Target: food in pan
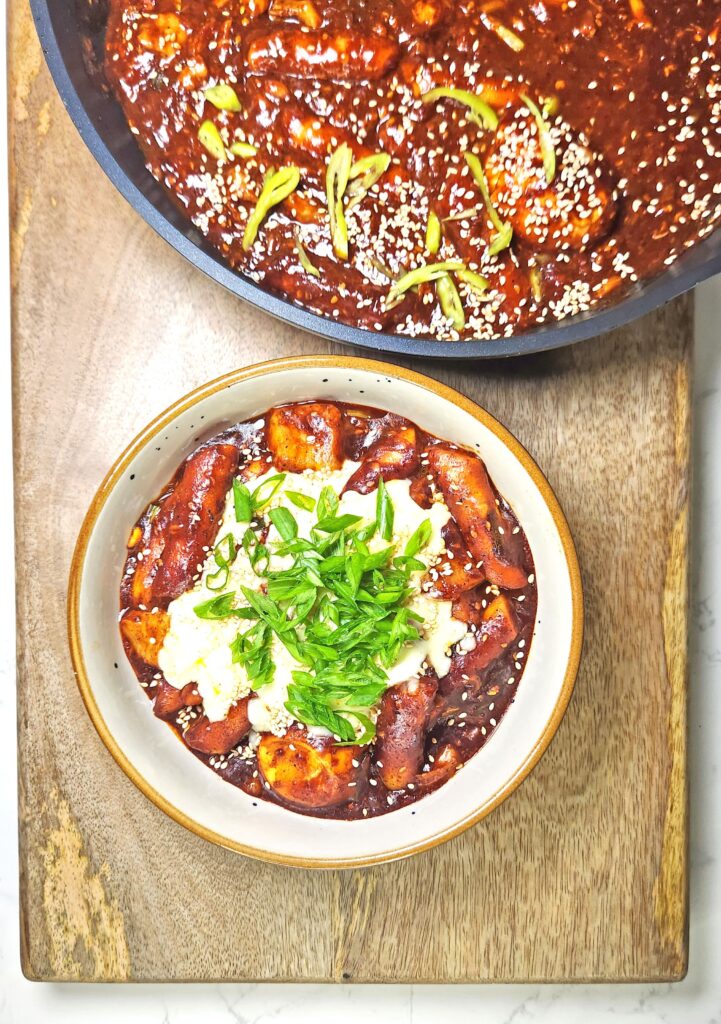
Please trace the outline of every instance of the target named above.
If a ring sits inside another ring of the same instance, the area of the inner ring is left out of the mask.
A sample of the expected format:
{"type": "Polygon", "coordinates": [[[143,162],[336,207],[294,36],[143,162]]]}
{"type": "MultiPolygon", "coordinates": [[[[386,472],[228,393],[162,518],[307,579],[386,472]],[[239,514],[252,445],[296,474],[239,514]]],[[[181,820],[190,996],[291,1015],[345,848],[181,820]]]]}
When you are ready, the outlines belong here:
{"type": "Polygon", "coordinates": [[[260,283],[318,313],[359,327],[449,340],[502,337],[593,308],[661,271],[718,224],[721,204],[721,26],[718,4],[696,0],[368,0],[109,0],[105,71],[153,175],[172,193],[180,207],[230,264],[260,283]]]}
{"type": "Polygon", "coordinates": [[[333,402],[315,401],[275,407],[260,418],[231,426],[202,444],[187,457],[161,495],[150,503],[130,533],[120,595],[120,629],[125,651],[158,716],[169,722],[189,749],[226,780],[252,795],[305,814],[347,819],[375,816],[411,803],[447,782],[489,739],[520,685],[533,634],[537,597],[532,555],[520,523],[489,477],[480,455],[428,434],[401,415],[333,402]]]}

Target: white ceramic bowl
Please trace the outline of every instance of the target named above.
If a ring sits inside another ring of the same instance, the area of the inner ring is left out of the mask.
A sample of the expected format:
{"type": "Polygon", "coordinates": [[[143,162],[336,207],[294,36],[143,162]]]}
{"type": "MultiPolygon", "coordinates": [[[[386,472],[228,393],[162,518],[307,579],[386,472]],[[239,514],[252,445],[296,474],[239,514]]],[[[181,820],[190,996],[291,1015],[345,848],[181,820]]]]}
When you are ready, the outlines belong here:
{"type": "Polygon", "coordinates": [[[565,518],[548,483],[524,448],[490,415],[458,393],[418,373],[365,359],[311,357],[282,359],[243,369],[208,384],[183,398],[149,425],[119,458],[100,487],[82,526],[72,565],[69,592],[69,640],[78,683],[89,714],[111,754],[136,785],[165,812],[200,836],[248,855],[303,867],[356,867],[400,858],[440,843],[480,820],[512,792],[538,761],[557,728],[573,691],[582,643],[582,594],[577,558],[565,518]],[[313,398],[355,402],[403,414],[431,433],[478,451],[524,528],[534,557],[538,591],[536,627],[528,661],[515,698],[490,740],[451,781],[419,801],[380,817],[348,822],[304,816],[252,798],[217,776],[187,750],[166,723],[157,719],[124,654],[118,628],[118,590],[128,533],[146,504],[161,490],[183,458],[196,446],[201,421],[203,438],[280,403],[313,398]]]}

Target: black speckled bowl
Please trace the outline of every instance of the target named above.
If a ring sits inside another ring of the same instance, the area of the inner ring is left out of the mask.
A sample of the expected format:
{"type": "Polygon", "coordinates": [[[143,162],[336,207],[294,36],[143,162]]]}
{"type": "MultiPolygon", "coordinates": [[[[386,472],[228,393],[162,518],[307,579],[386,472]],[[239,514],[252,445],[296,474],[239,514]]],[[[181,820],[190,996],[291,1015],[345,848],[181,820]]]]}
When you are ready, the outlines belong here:
{"type": "MultiPolygon", "coordinates": [[[[610,303],[588,313],[505,339],[451,343],[430,338],[378,333],[349,326],[311,312],[276,295],[230,268],[183,216],[144,166],[143,159],[117,103],[90,79],[83,60],[76,7],[68,0],[29,0],[47,63],[63,102],[90,151],[122,195],[158,233],[195,266],[241,298],[291,324],[342,343],[376,351],[448,359],[478,359],[518,356],[565,346],[597,335],[627,323],[677,296],[721,270],[721,229],[690,249],[666,272],[639,286],[615,303],[610,303]]],[[[102,1],[92,0],[97,18],[102,1]]]]}

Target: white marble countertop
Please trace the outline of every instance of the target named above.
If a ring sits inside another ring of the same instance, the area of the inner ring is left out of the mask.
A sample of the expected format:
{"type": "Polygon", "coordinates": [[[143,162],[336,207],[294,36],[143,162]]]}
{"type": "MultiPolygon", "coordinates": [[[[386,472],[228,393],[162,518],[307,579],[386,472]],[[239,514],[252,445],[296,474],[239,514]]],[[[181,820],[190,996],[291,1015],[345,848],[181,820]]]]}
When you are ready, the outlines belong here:
{"type": "MultiPolygon", "coordinates": [[[[139,1024],[264,1024],[271,1021],[313,1020],[314,1024],[356,1024],[379,1012],[382,1024],[425,1024],[451,1018],[455,1024],[546,1024],[594,1024],[613,1015],[617,1022],[669,1022],[673,1024],[718,1024],[721,1020],[721,797],[719,772],[721,737],[721,383],[721,277],[697,290],[697,331],[695,365],[693,565],[690,652],[691,900],[690,970],[686,979],[677,985],[527,986],[460,986],[172,985],[119,986],[34,984],[23,979],[19,965],[16,773],[14,618],[9,566],[0,593],[0,820],[4,823],[0,833],[0,1024],[77,1024],[101,1018],[104,1024],[133,1020],[139,1024]]],[[[12,520],[11,483],[9,337],[7,245],[0,243],[0,469],[3,535],[7,537],[12,520]]],[[[0,240],[7,237],[4,131],[0,122],[0,240]]],[[[0,51],[0,111],[5,111],[3,57],[0,51]]]]}

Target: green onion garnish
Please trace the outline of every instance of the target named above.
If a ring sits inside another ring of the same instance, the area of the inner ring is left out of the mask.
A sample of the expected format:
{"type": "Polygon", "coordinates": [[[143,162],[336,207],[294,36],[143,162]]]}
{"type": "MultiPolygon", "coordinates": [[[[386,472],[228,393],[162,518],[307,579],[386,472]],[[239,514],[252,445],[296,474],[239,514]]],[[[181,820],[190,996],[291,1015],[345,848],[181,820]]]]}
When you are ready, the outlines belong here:
{"type": "Polygon", "coordinates": [[[297,233],[295,234],[294,243],[298,255],[299,261],[302,267],[308,275],[318,278],[321,276],[320,270],[312,263],[297,233]]]}
{"type": "Polygon", "coordinates": [[[241,110],[241,104],[234,89],[230,85],[223,83],[219,83],[214,86],[207,88],[204,93],[205,98],[214,106],[219,110],[237,112],[241,110]]]}
{"type": "Polygon", "coordinates": [[[298,186],[300,179],[300,170],[294,166],[282,168],[267,177],[257,203],[248,220],[245,229],[242,242],[243,250],[249,250],[254,243],[263,220],[270,210],[289,196],[298,186]]]}
{"type": "Polygon", "coordinates": [[[486,26],[490,29],[507,45],[515,52],[520,52],[525,48],[525,43],[517,34],[507,27],[497,19],[486,14],[482,14],[481,18],[486,26]]]}
{"type": "Polygon", "coordinates": [[[331,238],[335,254],[341,259],[348,260],[348,235],[344,212],[343,199],[349,181],[353,158],[351,148],[344,143],[334,151],[328,162],[326,173],[326,196],[330,222],[331,238]]]}
{"type": "Polygon", "coordinates": [[[254,513],[265,506],[274,496],[284,481],[286,476],[285,473],[271,475],[259,485],[251,495],[254,513]]]}
{"type": "Polygon", "coordinates": [[[491,241],[488,252],[492,256],[496,255],[509,246],[512,239],[513,231],[510,222],[503,222],[493,206],[486,179],[481,162],[475,154],[465,152],[464,157],[481,192],[491,221],[497,233],[491,241]]]}
{"type": "Polygon", "coordinates": [[[282,506],[269,510],[269,517],[282,539],[287,542],[294,540],[298,534],[298,524],[291,512],[282,506]]]}
{"type": "Polygon", "coordinates": [[[379,153],[366,156],[352,164],[349,174],[349,181],[346,191],[346,195],[348,200],[347,207],[349,209],[358,204],[389,167],[392,158],[387,153],[379,153]]]}
{"type": "Polygon", "coordinates": [[[236,522],[250,522],[253,517],[253,505],[251,496],[247,487],[239,479],[234,479],[233,484],[234,507],[236,522]]]}
{"type": "Polygon", "coordinates": [[[425,238],[425,246],[430,255],[436,255],[440,247],[442,232],[440,218],[432,211],[430,211],[427,222],[425,238]]]}
{"type": "Polygon", "coordinates": [[[459,261],[443,261],[433,264],[425,264],[408,272],[400,277],[392,286],[389,293],[389,298],[393,298],[418,285],[434,281],[448,273],[464,269],[464,264],[459,261]]]}
{"type": "Polygon", "coordinates": [[[257,147],[249,143],[240,141],[234,141],[229,148],[231,153],[243,159],[251,158],[257,154],[257,147]]]}
{"type": "Polygon", "coordinates": [[[231,591],[219,595],[194,607],[194,612],[199,618],[208,619],[219,619],[226,618],[232,613],[235,596],[235,592],[231,591]]]}
{"type": "Polygon", "coordinates": [[[198,132],[198,138],[200,142],[209,154],[219,161],[224,161],[226,157],[225,147],[219,131],[215,124],[209,120],[205,120],[200,126],[198,132]]]}
{"type": "Polygon", "coordinates": [[[206,576],[206,587],[214,591],[223,590],[227,584],[231,566],[237,556],[237,549],[233,535],[228,532],[215,546],[213,550],[214,560],[217,566],[217,571],[206,576]]]}
{"type": "Polygon", "coordinates": [[[556,158],[553,140],[548,124],[536,103],[525,94],[521,94],[521,98],[532,114],[536,122],[546,181],[549,185],[553,182],[556,172],[556,158]]]}
{"type": "Polygon", "coordinates": [[[381,536],[385,541],[390,541],[393,533],[394,517],[394,508],[383,479],[381,478],[378,486],[376,506],[376,521],[381,536]]]}
{"type": "Polygon", "coordinates": [[[436,290],[441,308],[445,316],[450,319],[455,329],[461,331],[465,325],[465,316],[459,293],[451,277],[447,274],[436,280],[436,290]]]}
{"type": "Polygon", "coordinates": [[[542,280],[541,273],[538,267],[532,267],[529,273],[529,280],[532,296],[536,303],[540,303],[542,300],[542,280]]]}
{"type": "Polygon", "coordinates": [[[465,267],[455,272],[457,278],[464,283],[474,292],[479,295],[485,294],[489,286],[488,280],[481,275],[465,267]]]}
{"type": "Polygon", "coordinates": [[[452,88],[439,87],[432,90],[420,97],[424,103],[434,102],[439,99],[451,99],[469,108],[480,120],[484,127],[494,132],[498,125],[498,117],[492,107],[488,104],[477,94],[464,90],[452,88]]]}
{"type": "Polygon", "coordinates": [[[285,495],[295,506],[306,511],[313,511],[316,503],[312,497],[296,491],[286,490],[285,495]]]}

